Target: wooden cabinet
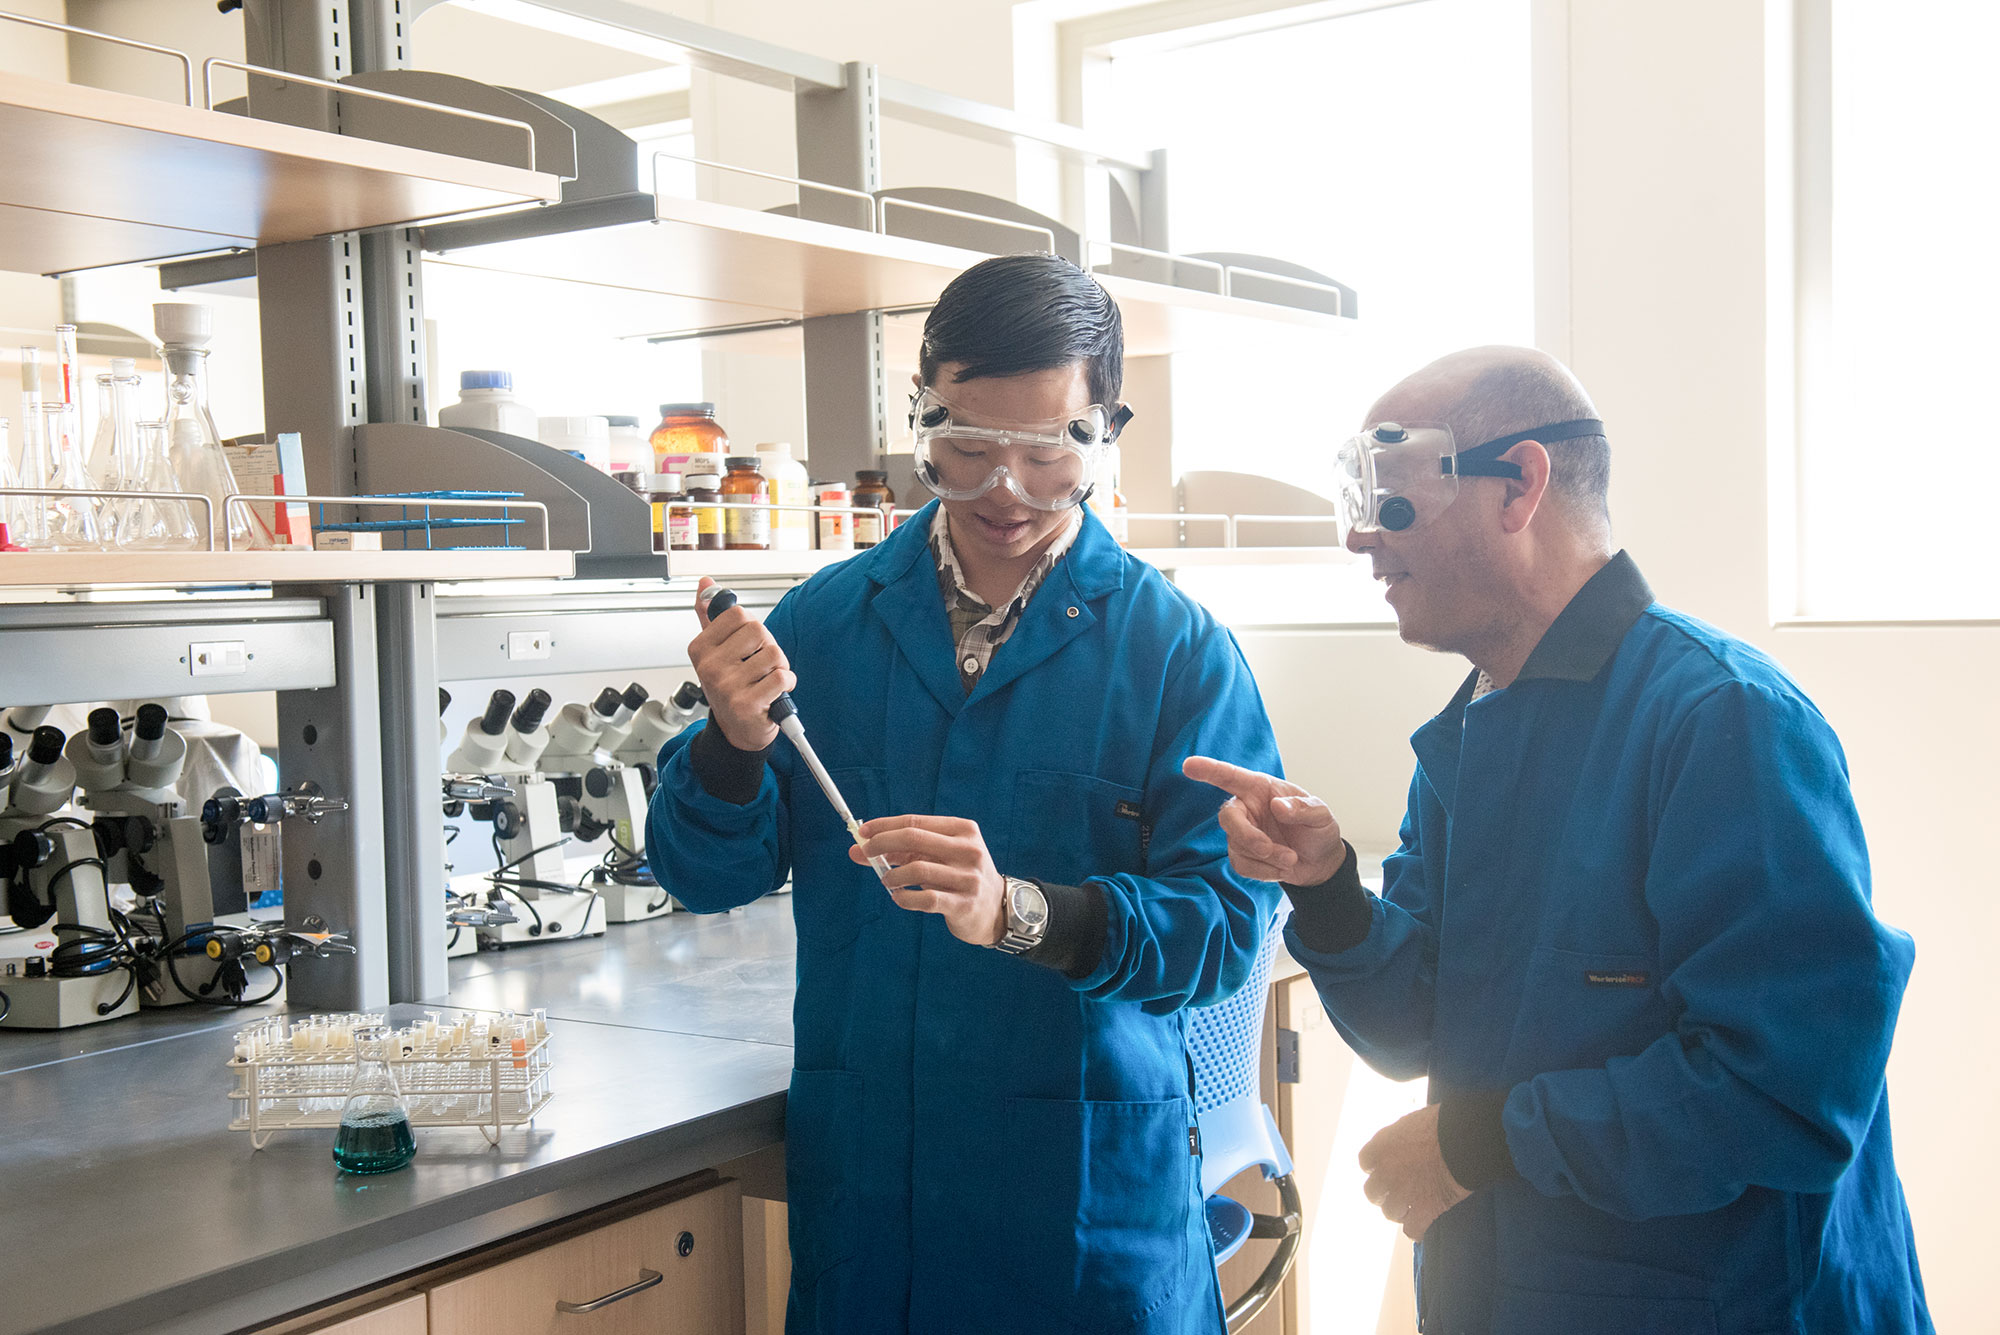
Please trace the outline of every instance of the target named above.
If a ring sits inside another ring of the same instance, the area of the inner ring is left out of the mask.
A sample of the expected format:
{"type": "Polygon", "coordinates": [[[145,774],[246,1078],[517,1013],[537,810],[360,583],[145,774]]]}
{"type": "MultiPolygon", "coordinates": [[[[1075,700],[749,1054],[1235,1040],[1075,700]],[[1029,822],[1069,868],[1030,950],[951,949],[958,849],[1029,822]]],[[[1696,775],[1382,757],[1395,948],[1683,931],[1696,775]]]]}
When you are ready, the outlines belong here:
{"type": "Polygon", "coordinates": [[[427,1335],[427,1305],[425,1295],[419,1293],[409,1295],[368,1311],[338,1319],[330,1324],[312,1327],[301,1335],[427,1335]]]}
{"type": "Polygon", "coordinates": [[[741,1192],[731,1181],[431,1287],[428,1294],[428,1335],[709,1335],[742,1335],[744,1318],[741,1192]]]}

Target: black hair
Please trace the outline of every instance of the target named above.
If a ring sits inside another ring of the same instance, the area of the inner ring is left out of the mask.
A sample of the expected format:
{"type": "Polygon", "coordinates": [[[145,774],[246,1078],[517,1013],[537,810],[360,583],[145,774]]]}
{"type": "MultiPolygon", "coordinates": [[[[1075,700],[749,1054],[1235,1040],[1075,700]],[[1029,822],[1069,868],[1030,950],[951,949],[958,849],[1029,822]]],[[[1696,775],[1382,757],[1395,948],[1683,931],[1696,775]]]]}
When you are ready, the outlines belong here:
{"type": "Polygon", "coordinates": [[[954,381],[1004,377],[1084,362],[1093,403],[1115,405],[1122,388],[1123,335],[1119,308],[1099,283],[1065,258],[1043,252],[996,257],[972,266],[948,284],[926,321],[919,367],[922,383],[932,385],[944,363],[963,364],[954,381]]]}

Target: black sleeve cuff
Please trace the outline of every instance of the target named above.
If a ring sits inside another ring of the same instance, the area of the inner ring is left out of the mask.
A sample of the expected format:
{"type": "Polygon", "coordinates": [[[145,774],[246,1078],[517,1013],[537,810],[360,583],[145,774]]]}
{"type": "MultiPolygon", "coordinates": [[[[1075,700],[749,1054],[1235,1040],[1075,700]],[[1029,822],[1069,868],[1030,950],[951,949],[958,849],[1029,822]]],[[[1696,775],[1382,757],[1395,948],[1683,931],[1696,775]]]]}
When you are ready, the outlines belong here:
{"type": "Polygon", "coordinates": [[[1357,946],[1368,936],[1373,920],[1372,898],[1361,882],[1355,850],[1343,839],[1344,859],[1339,869],[1323,883],[1305,887],[1281,883],[1294,908],[1289,923],[1303,945],[1316,953],[1335,954],[1357,946]]]}
{"type": "Polygon", "coordinates": [[[1447,1169],[1462,1188],[1471,1192],[1520,1178],[1506,1141],[1503,1113],[1507,1092],[1448,1095],[1439,1104],[1438,1134],[1440,1150],[1447,1169]]]}
{"type": "Polygon", "coordinates": [[[1041,940],[1020,956],[1024,959],[1058,971],[1074,982],[1089,976],[1102,962],[1108,931],[1108,911],[1101,887],[1095,885],[1073,886],[1038,881],[1049,904],[1049,922],[1041,940]]]}
{"type": "Polygon", "coordinates": [[[758,751],[746,751],[735,748],[717,725],[711,721],[700,730],[689,744],[690,763],[695,775],[705,791],[715,798],[740,806],[747,805],[755,799],[761,787],[766,760],[772,748],[768,746],[758,751]]]}

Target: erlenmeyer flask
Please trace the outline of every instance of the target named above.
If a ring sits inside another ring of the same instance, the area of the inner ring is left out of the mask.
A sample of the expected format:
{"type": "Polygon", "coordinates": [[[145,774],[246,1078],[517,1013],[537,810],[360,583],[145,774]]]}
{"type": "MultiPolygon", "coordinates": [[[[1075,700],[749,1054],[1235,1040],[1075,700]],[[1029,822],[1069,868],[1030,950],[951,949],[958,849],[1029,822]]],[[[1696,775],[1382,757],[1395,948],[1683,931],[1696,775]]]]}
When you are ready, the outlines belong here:
{"type": "Polygon", "coordinates": [[[214,504],[217,530],[227,529],[229,545],[237,549],[271,549],[275,543],[262,517],[246,505],[227,506],[227,498],[240,494],[208,406],[205,345],[210,335],[210,310],[200,305],[162,302],[154,306],[156,334],[162,339],[167,381],[165,426],[168,446],[174,469],[186,490],[207,494],[214,504]]]}
{"type": "MultiPolygon", "coordinates": [[[[203,535],[192,513],[195,507],[186,502],[135,496],[119,503],[116,523],[111,539],[117,547],[134,550],[187,550],[203,546],[203,535]]],[[[184,490],[173,468],[166,442],[164,422],[140,422],[135,429],[138,466],[131,490],[151,492],[179,492],[184,490]]]]}
{"type": "Polygon", "coordinates": [[[343,1108],[332,1156],[340,1170],[360,1174],[386,1173],[407,1166],[415,1156],[416,1146],[407,1108],[388,1062],[391,1033],[387,1026],[373,1025],[353,1029],[356,1058],[356,1076],[343,1108]]]}
{"type": "Polygon", "coordinates": [[[68,551],[101,550],[104,545],[98,518],[98,502],[88,493],[94,485],[88,474],[79,435],[80,429],[74,404],[53,403],[42,406],[44,440],[50,462],[50,475],[46,484],[52,489],[47,505],[48,547],[68,551]]]}
{"type": "Polygon", "coordinates": [[[98,487],[108,490],[125,490],[135,485],[138,469],[134,425],[137,419],[136,396],[139,383],[134,360],[129,358],[113,358],[110,373],[96,376],[98,392],[98,422],[88,462],[89,473],[98,487]]]}

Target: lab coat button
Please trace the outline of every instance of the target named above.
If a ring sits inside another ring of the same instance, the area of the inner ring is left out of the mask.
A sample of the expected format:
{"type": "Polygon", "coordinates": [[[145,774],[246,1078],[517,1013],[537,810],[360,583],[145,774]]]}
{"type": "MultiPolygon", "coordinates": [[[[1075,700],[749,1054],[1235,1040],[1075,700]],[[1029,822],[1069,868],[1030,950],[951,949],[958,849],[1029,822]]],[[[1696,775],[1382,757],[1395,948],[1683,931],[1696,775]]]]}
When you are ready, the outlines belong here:
{"type": "Polygon", "coordinates": [[[969,674],[976,673],[978,669],[978,661],[976,657],[968,656],[963,660],[962,669],[965,673],[969,674]]]}
{"type": "Polygon", "coordinates": [[[1080,614],[1079,608],[1073,606],[1067,607],[1067,616],[1072,619],[1077,618],[1080,614]]]}

